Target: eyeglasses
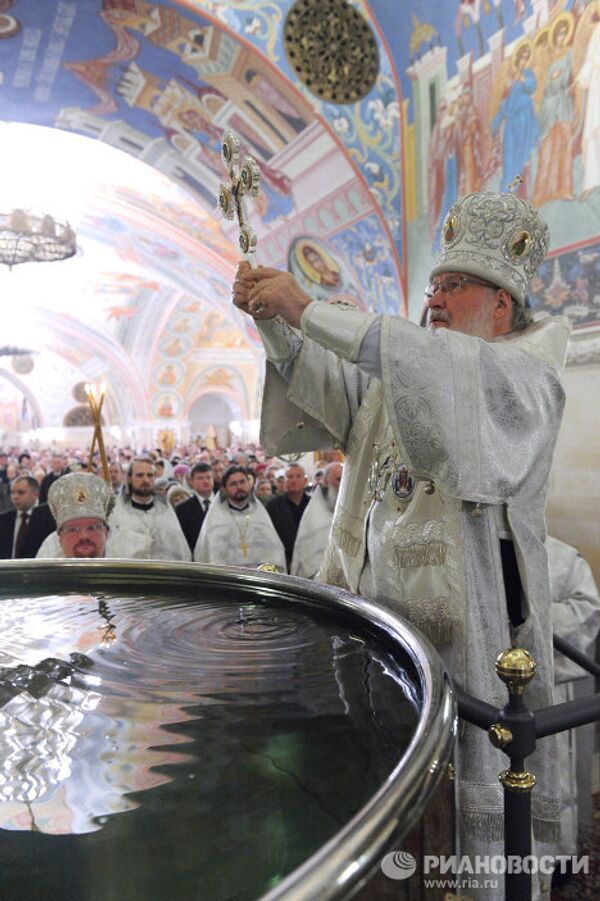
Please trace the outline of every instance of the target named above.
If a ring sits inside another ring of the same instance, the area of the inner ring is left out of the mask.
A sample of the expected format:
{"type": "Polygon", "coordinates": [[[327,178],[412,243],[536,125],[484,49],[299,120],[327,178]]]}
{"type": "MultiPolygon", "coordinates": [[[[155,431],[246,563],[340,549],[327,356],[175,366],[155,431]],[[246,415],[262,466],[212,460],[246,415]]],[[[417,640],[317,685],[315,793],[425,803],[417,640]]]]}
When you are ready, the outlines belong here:
{"type": "Polygon", "coordinates": [[[59,530],[60,534],[73,535],[84,532],[85,533],[96,534],[106,529],[106,525],[103,523],[97,523],[88,525],[82,528],[83,527],[77,525],[69,526],[65,526],[59,530]]]}
{"type": "Polygon", "coordinates": [[[469,285],[478,285],[489,288],[493,290],[499,290],[497,286],[486,281],[463,275],[450,275],[435,282],[431,282],[425,290],[425,297],[429,299],[441,292],[450,296],[452,296],[462,291],[469,285]]]}

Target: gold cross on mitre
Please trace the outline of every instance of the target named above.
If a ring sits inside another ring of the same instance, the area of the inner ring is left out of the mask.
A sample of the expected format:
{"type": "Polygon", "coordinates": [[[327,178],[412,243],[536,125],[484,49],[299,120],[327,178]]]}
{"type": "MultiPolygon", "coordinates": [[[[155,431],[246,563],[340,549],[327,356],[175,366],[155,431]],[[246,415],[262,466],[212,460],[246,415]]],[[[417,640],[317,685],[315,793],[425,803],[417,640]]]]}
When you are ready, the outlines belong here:
{"type": "Polygon", "coordinates": [[[257,237],[251,226],[245,206],[245,197],[249,196],[254,198],[258,196],[260,183],[260,168],[252,156],[246,156],[243,161],[241,169],[239,164],[240,148],[239,139],[231,132],[226,132],[223,137],[221,149],[221,157],[229,175],[229,184],[221,183],[219,195],[219,205],[225,217],[230,220],[237,218],[239,227],[239,246],[248,263],[254,268],[255,264],[254,255],[257,244],[257,237]]]}
{"type": "Polygon", "coordinates": [[[509,182],[507,187],[509,193],[517,193],[520,187],[524,182],[524,178],[518,174],[509,182]]]}

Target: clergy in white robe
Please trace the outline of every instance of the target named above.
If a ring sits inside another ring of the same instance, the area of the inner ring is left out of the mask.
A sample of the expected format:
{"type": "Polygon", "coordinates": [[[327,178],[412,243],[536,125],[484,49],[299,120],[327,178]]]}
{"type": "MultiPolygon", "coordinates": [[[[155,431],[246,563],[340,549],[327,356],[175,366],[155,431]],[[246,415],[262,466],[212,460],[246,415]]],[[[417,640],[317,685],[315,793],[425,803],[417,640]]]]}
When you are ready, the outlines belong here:
{"type": "Polygon", "coordinates": [[[194,550],[194,560],[201,563],[242,566],[255,568],[262,564],[276,564],[283,573],[287,571],[284,547],[263,504],[255,499],[245,469],[234,464],[224,471],[220,493],[212,503],[206,516],[194,550]]]}
{"type": "Polygon", "coordinates": [[[326,467],[322,483],[316,486],[310,501],[301,519],[295,542],[290,574],[309,579],[315,579],[321,566],[326,549],[343,469],[341,463],[333,462],[326,467]]]}
{"type": "Polygon", "coordinates": [[[84,557],[88,558],[99,557],[117,559],[151,559],[151,538],[147,530],[134,527],[127,529],[125,534],[122,530],[111,528],[109,521],[116,500],[111,489],[103,479],[92,473],[72,473],[62,477],[51,485],[48,495],[48,503],[57,524],[57,531],[51,533],[43,542],[35,557],[43,559],[84,557]]]}
{"type": "Polygon", "coordinates": [[[146,457],[136,457],[131,461],[127,475],[127,484],[124,490],[116,499],[114,508],[109,519],[113,539],[120,547],[122,556],[156,560],[190,561],[191,553],[186,539],[173,508],[155,495],[155,469],[153,461],[146,457]]]}
{"type": "Polygon", "coordinates": [[[121,493],[116,499],[114,508],[109,518],[109,525],[111,529],[111,546],[118,546],[121,557],[155,560],[190,561],[191,556],[188,545],[174,510],[161,499],[155,499],[143,509],[132,506],[131,499],[121,493]]]}
{"type": "Polygon", "coordinates": [[[114,501],[112,489],[104,480],[95,474],[84,472],[66,474],[52,483],[48,493],[48,504],[57,525],[57,530],[48,535],[37,552],[37,558],[101,558],[111,556],[120,557],[124,556],[119,545],[110,539],[108,521],[108,517],[114,501]]]}
{"type": "MultiPolygon", "coordinates": [[[[549,535],[546,541],[549,562],[552,593],[553,634],[569,642],[577,650],[593,658],[600,628],[600,596],[590,567],[575,548],[549,535]]],[[[559,733],[561,812],[561,835],[559,853],[569,855],[579,854],[581,840],[585,839],[591,818],[592,774],[594,755],[594,723],[559,733]]],[[[594,680],[583,668],[559,653],[555,651],[555,704],[570,701],[594,693],[594,680]]]]}
{"type": "MultiPolygon", "coordinates": [[[[234,304],[257,318],[268,358],[261,440],[267,452],[281,454],[337,446],[346,452],[344,473],[322,574],[323,580],[379,601],[407,618],[434,641],[455,681],[471,694],[500,708],[506,703],[506,690],[493,671],[497,654],[513,645],[527,648],[537,662],[537,675],[524,692],[531,708],[551,705],[553,682],[550,601],[544,511],[549,473],[564,404],[560,375],[568,338],[568,323],[549,317],[529,325],[525,307],[527,289],[548,248],[548,229],[532,206],[511,194],[471,194],[456,203],[444,221],[442,254],[432,271],[427,296],[429,327],[427,331],[405,320],[311,301],[286,272],[241,266],[234,287],[234,304]]],[[[506,757],[491,745],[484,730],[461,722],[456,789],[462,853],[499,853],[503,830],[503,799],[498,774],[506,768],[506,757]]],[[[556,840],[559,829],[556,738],[546,737],[526,763],[538,779],[532,798],[533,835],[540,841],[556,840]]],[[[502,880],[495,890],[486,889],[487,900],[503,898],[502,880]]]]}

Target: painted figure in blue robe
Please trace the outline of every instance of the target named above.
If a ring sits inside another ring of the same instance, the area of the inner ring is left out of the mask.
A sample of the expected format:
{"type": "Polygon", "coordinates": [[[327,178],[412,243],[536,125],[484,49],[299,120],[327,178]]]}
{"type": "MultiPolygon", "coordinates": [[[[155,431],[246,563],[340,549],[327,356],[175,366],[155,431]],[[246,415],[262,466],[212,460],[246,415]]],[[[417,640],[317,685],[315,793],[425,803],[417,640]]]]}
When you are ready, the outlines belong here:
{"type": "Polygon", "coordinates": [[[440,135],[440,148],[444,162],[444,192],[442,198],[438,224],[435,236],[434,247],[438,249],[441,245],[441,232],[447,213],[458,196],[458,166],[457,143],[459,136],[457,131],[458,127],[456,115],[456,102],[453,102],[441,122],[440,135]]]}
{"type": "Polygon", "coordinates": [[[502,141],[502,159],[503,169],[501,191],[505,191],[516,176],[523,176],[534,149],[539,141],[540,133],[532,98],[537,86],[537,82],[534,72],[526,67],[532,55],[531,45],[526,41],[516,50],[514,58],[514,81],[492,122],[492,135],[496,134],[504,122],[502,141]]]}

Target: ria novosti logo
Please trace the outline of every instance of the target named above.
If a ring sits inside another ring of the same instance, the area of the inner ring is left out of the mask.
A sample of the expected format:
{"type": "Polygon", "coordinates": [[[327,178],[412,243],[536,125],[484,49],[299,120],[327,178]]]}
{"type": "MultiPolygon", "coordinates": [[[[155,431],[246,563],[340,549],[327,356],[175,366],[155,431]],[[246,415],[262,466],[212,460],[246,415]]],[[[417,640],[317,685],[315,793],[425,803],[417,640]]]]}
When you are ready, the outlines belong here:
{"type": "Polygon", "coordinates": [[[396,851],[388,853],[384,856],[381,862],[381,869],[385,876],[392,879],[403,880],[411,877],[415,873],[417,866],[417,862],[413,855],[408,852],[402,851],[396,851]]]}
{"type": "MultiPolygon", "coordinates": [[[[560,855],[543,855],[539,857],[532,855],[521,857],[517,855],[503,855],[447,856],[425,855],[422,860],[423,875],[427,876],[433,872],[438,875],[467,876],[491,874],[495,876],[519,874],[550,876],[554,873],[564,874],[568,872],[575,874],[580,872],[589,873],[589,855],[578,856],[560,855]]],[[[409,878],[417,871],[417,860],[408,852],[399,850],[386,854],[381,861],[381,868],[385,876],[392,879],[401,880],[409,878]]]]}

